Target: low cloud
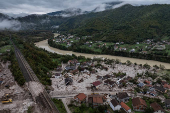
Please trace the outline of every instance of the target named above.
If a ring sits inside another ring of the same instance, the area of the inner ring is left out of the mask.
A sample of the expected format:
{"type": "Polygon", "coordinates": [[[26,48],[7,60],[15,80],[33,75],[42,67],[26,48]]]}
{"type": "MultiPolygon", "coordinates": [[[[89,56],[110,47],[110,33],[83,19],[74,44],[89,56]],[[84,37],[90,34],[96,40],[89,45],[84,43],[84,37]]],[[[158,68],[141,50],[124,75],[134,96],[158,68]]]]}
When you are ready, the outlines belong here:
{"type": "Polygon", "coordinates": [[[100,11],[101,11],[105,8],[104,7],[103,3],[105,3],[117,1],[121,1],[125,3],[127,3],[133,5],[142,5],[159,4],[170,4],[170,0],[0,0],[0,12],[3,13],[8,14],[6,13],[22,14],[20,13],[33,14],[43,14],[51,12],[58,11],[70,8],[79,8],[83,10],[84,11],[89,11],[94,9],[98,7],[101,7],[97,10],[100,11]]]}
{"type": "Polygon", "coordinates": [[[21,23],[18,21],[12,20],[2,19],[4,20],[0,19],[0,30],[6,30],[4,29],[17,31],[21,29],[21,23]]]}

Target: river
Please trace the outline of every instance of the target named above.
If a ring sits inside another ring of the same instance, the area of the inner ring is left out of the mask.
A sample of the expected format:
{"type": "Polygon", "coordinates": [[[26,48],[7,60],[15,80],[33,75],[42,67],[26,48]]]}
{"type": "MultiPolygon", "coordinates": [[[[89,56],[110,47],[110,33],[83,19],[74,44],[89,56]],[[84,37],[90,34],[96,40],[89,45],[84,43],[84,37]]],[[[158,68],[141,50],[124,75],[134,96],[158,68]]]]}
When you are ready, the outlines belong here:
{"type": "Polygon", "coordinates": [[[111,59],[118,59],[122,61],[120,62],[126,62],[128,60],[132,62],[132,63],[143,64],[147,63],[148,64],[152,66],[154,65],[158,65],[159,66],[160,64],[165,66],[166,69],[170,69],[170,65],[169,63],[165,63],[157,61],[149,60],[140,59],[132,58],[118,56],[106,55],[99,55],[91,54],[81,53],[70,51],[61,50],[56,48],[50,47],[48,44],[48,40],[45,40],[35,43],[36,46],[40,48],[43,48],[48,51],[53,53],[64,54],[62,55],[71,54],[69,55],[74,54],[77,56],[81,56],[79,55],[84,56],[87,58],[100,57],[111,59]]]}

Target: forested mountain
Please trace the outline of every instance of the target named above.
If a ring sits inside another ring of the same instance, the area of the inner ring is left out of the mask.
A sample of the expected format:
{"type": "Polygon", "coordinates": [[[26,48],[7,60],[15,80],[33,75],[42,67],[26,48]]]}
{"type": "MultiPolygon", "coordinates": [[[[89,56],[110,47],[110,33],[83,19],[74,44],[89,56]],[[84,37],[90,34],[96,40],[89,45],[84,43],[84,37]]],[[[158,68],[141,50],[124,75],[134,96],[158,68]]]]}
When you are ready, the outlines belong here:
{"type": "Polygon", "coordinates": [[[71,18],[62,24],[60,25],[59,30],[64,32],[68,32],[73,34],[77,34],[82,36],[85,35],[93,35],[93,36],[96,40],[109,41],[124,41],[128,43],[130,43],[136,41],[141,41],[145,39],[152,38],[159,38],[170,35],[170,20],[169,22],[170,14],[170,5],[160,5],[154,4],[156,5],[144,6],[139,6],[125,5],[119,8],[105,11],[96,13],[92,13],[85,15],[81,15],[74,17],[71,18]]]}
{"type": "MultiPolygon", "coordinates": [[[[115,9],[111,9],[100,12],[91,12],[87,14],[77,15],[79,16],[65,17],[60,16],[42,15],[29,15],[25,17],[15,18],[14,20],[16,20],[21,23],[21,30],[51,30],[60,31],[64,33],[78,34],[80,36],[88,35],[92,35],[93,36],[93,40],[110,41],[114,41],[115,42],[119,41],[123,41],[127,43],[132,43],[135,41],[143,41],[144,39],[153,38],[161,39],[163,37],[169,37],[170,33],[170,20],[169,22],[170,14],[170,5],[159,5],[157,4],[145,6],[136,6],[128,5],[128,4],[121,7],[115,9]]],[[[0,18],[13,20],[5,15],[1,14],[0,13],[0,18]]]]}
{"type": "Polygon", "coordinates": [[[23,29],[28,29],[43,30],[52,30],[53,28],[57,28],[59,24],[60,25],[62,23],[63,23],[69,18],[65,18],[60,16],[56,17],[57,16],[42,15],[37,15],[33,14],[35,15],[29,15],[24,17],[20,17],[16,19],[21,22],[22,28],[23,29]]]}

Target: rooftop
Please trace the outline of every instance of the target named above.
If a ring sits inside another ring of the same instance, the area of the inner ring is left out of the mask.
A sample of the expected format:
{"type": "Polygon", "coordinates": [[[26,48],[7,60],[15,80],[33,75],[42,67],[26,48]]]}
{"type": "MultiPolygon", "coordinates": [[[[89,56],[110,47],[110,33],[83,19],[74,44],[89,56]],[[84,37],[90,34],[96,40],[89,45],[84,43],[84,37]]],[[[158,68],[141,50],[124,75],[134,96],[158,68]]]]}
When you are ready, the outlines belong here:
{"type": "Polygon", "coordinates": [[[138,97],[137,98],[133,98],[132,101],[133,106],[137,106],[143,104],[141,105],[147,106],[146,102],[142,99],[138,97]]]}
{"type": "Polygon", "coordinates": [[[99,81],[97,81],[92,83],[94,84],[92,85],[97,86],[101,84],[101,82],[99,81]]]}
{"type": "Polygon", "coordinates": [[[79,94],[75,96],[76,99],[76,97],[81,101],[83,101],[86,97],[87,96],[83,93],[79,93],[79,94]]]}
{"type": "Polygon", "coordinates": [[[123,102],[120,103],[120,104],[122,108],[123,108],[127,111],[131,109],[129,106],[128,106],[123,102]]]}
{"type": "Polygon", "coordinates": [[[97,96],[93,97],[93,103],[97,103],[102,104],[103,102],[103,100],[101,96],[97,96]]]}
{"type": "Polygon", "coordinates": [[[165,112],[163,109],[158,103],[155,102],[149,105],[155,110],[153,111],[159,111],[160,110],[164,112],[165,112]]]}
{"type": "Polygon", "coordinates": [[[120,104],[118,102],[116,99],[112,99],[111,102],[114,107],[120,104]]]}
{"type": "Polygon", "coordinates": [[[123,99],[128,97],[128,94],[125,92],[120,92],[117,94],[116,95],[119,99],[123,99]]]}

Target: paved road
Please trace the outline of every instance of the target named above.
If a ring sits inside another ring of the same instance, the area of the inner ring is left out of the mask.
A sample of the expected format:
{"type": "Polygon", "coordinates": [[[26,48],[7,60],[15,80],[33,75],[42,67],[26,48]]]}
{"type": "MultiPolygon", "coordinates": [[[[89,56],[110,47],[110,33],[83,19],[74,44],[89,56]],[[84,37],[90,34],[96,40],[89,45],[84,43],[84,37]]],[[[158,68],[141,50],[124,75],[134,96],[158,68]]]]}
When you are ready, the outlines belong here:
{"type": "MultiPolygon", "coordinates": [[[[121,92],[122,92],[122,90],[116,90],[112,91],[98,91],[90,92],[92,91],[86,92],[80,92],[85,94],[88,95],[89,95],[93,93],[105,94],[105,93],[113,95],[116,95],[116,93],[121,92]]],[[[72,94],[68,95],[70,94],[64,95],[53,95],[50,97],[55,98],[61,98],[59,99],[66,98],[72,98],[78,94],[79,93],[75,94],[72,94]]],[[[163,102],[164,100],[165,99],[159,96],[157,97],[149,95],[138,93],[137,92],[137,96],[143,97],[144,96],[152,98],[158,98],[162,100],[163,102]]],[[[134,93],[130,91],[123,91],[125,92],[126,92],[133,97],[135,97],[134,93]]]]}

